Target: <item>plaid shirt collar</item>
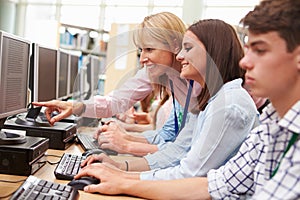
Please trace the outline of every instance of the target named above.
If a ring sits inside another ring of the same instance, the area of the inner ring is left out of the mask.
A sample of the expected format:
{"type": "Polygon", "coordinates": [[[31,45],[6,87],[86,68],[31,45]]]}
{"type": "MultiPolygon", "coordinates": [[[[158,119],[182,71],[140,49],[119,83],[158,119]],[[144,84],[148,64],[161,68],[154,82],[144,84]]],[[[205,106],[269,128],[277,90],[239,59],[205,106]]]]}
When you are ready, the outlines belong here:
{"type": "Polygon", "coordinates": [[[275,109],[271,103],[266,107],[260,118],[261,123],[270,123],[270,120],[279,124],[279,126],[292,132],[300,134],[300,99],[299,101],[295,103],[289,111],[285,114],[283,118],[280,118],[278,114],[275,109]]]}

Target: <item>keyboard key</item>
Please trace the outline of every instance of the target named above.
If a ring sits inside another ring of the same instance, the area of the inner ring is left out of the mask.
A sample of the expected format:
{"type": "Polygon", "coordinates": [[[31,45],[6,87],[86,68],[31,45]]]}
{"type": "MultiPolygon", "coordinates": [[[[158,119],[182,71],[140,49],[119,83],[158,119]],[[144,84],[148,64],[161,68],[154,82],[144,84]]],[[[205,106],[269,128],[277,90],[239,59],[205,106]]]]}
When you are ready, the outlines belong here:
{"type": "Polygon", "coordinates": [[[86,157],[81,155],[77,155],[65,153],[61,158],[61,159],[56,167],[54,171],[55,177],[58,179],[68,180],[72,180],[75,175],[79,172],[81,163],[86,157]]]}
{"type": "Polygon", "coordinates": [[[17,190],[13,195],[10,200],[38,200],[42,199],[47,200],[63,200],[61,199],[70,200],[78,200],[79,198],[79,192],[75,189],[70,186],[62,184],[54,183],[50,181],[43,180],[31,175],[26,180],[17,190]],[[62,191],[57,190],[62,188],[62,191]]]}
{"type": "MultiPolygon", "coordinates": [[[[77,137],[78,141],[81,145],[85,151],[93,149],[101,149],[99,146],[98,142],[91,136],[86,134],[77,134],[77,137]]],[[[103,149],[102,150],[107,153],[105,154],[112,155],[116,155],[119,153],[113,150],[107,149],[103,149]]]]}

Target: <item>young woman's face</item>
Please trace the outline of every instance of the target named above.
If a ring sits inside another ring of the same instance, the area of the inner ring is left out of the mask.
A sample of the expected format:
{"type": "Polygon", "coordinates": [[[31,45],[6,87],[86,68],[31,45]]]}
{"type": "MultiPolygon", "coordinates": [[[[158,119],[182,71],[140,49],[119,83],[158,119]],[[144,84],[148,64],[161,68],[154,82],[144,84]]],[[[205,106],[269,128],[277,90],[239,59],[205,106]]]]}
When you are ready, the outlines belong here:
{"type": "Polygon", "coordinates": [[[182,48],[176,58],[179,62],[181,62],[182,67],[180,76],[183,78],[188,79],[194,80],[200,83],[201,86],[204,86],[205,79],[206,65],[206,50],[202,42],[197,38],[195,34],[190,31],[187,31],[184,36],[182,48]]]}
{"type": "Polygon", "coordinates": [[[142,47],[140,47],[140,62],[143,66],[147,68],[147,70],[150,80],[154,82],[155,83],[159,83],[159,81],[157,78],[164,74],[168,72],[172,66],[175,59],[174,58],[174,54],[168,50],[167,49],[164,45],[159,42],[157,42],[149,40],[149,41],[144,43],[142,47]]]}

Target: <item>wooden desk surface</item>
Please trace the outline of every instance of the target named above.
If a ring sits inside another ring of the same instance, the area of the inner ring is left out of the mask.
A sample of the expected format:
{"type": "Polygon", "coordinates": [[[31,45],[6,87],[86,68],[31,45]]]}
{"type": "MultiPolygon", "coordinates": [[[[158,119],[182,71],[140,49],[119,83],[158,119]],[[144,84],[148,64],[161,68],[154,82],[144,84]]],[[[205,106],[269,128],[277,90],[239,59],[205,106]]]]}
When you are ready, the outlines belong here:
{"type": "MultiPolygon", "coordinates": [[[[62,184],[66,184],[70,181],[63,180],[59,180],[55,178],[54,171],[56,165],[51,165],[47,163],[42,167],[35,173],[33,175],[37,177],[45,180],[54,182],[62,184]]],[[[64,153],[70,153],[82,155],[83,150],[79,144],[73,143],[68,149],[64,150],[58,150],[48,149],[46,153],[47,154],[46,159],[49,161],[54,163],[59,161],[61,159],[50,155],[60,156],[64,153]]],[[[111,196],[98,194],[94,194],[86,193],[83,191],[79,191],[80,195],[79,200],[91,200],[95,199],[102,200],[124,200],[141,199],[139,198],[132,197],[117,195],[119,196],[111,196]]],[[[1,198],[8,195],[13,193],[24,182],[16,183],[12,183],[0,182],[0,196],[0,200],[9,199],[10,197],[5,198],[1,198]]],[[[16,181],[21,180],[25,180],[28,176],[18,176],[14,175],[0,174],[0,179],[3,180],[16,181]]],[[[124,155],[125,156],[114,156],[114,159],[119,160],[123,160],[136,159],[132,156],[128,156],[124,155]]]]}

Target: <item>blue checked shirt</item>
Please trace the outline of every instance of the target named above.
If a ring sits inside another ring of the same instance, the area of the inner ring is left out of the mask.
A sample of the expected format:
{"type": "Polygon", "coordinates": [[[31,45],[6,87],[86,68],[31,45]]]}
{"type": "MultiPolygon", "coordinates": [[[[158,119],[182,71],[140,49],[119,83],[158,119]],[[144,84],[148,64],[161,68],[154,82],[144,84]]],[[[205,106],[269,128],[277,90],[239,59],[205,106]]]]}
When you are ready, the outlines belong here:
{"type": "Polygon", "coordinates": [[[238,153],[223,166],[216,170],[210,170],[208,173],[209,191],[213,199],[242,199],[246,198],[257,199],[273,199],[277,200],[288,199],[300,199],[300,147],[299,136],[297,141],[293,144],[282,160],[279,169],[273,178],[270,176],[278,164],[293,134],[293,133],[300,134],[300,101],[298,101],[285,115],[281,120],[275,109],[270,105],[266,108],[260,118],[262,124],[253,130],[241,147],[238,153]]]}
{"type": "Polygon", "coordinates": [[[234,155],[251,130],[258,125],[257,111],[254,103],[250,96],[242,87],[242,79],[236,79],[223,85],[221,89],[209,100],[205,110],[200,112],[198,116],[199,117],[188,115],[186,125],[179,134],[175,141],[171,143],[166,143],[158,152],[144,156],[152,170],[140,173],[140,180],[166,180],[177,179],[196,176],[205,176],[210,169],[215,169],[222,165],[230,158],[234,155]],[[187,151],[179,146],[186,146],[185,144],[189,144],[187,151]],[[159,166],[155,168],[152,166],[159,166]]]}
{"type": "MultiPolygon", "coordinates": [[[[147,140],[150,144],[156,144],[158,145],[163,144],[170,141],[174,141],[176,139],[175,128],[175,120],[174,122],[175,117],[174,112],[174,108],[177,115],[178,115],[183,112],[183,108],[175,99],[175,108],[174,105],[166,122],[161,129],[157,130],[151,130],[143,132],[142,134],[147,140]]],[[[178,121],[179,124],[181,124],[181,121],[178,121]]]]}

